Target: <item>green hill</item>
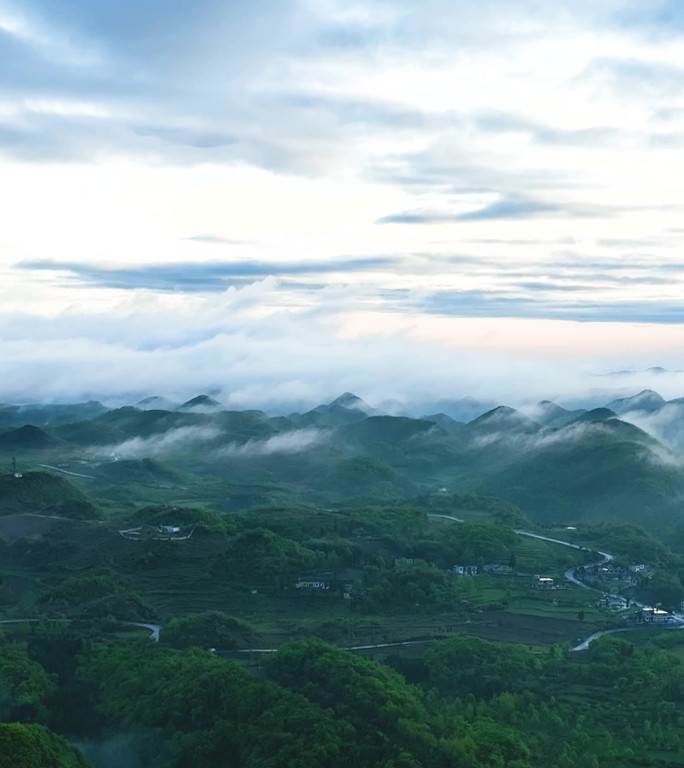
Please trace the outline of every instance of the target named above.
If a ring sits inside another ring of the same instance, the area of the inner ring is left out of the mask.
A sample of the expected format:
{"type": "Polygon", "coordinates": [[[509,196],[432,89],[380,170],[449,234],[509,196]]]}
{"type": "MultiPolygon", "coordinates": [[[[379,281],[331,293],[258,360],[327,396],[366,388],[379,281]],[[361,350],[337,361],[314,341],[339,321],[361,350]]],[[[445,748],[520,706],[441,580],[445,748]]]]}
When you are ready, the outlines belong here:
{"type": "Polygon", "coordinates": [[[0,406],[0,428],[17,427],[28,423],[41,426],[56,425],[81,420],[91,419],[107,411],[106,407],[101,403],[96,401],[90,401],[85,403],[63,404],[45,404],[11,405],[4,404],[0,406]]]}
{"type": "Polygon", "coordinates": [[[17,723],[0,723],[0,768],[86,768],[90,765],[78,750],[61,737],[41,725],[17,723]]]}
{"type": "Polygon", "coordinates": [[[123,442],[126,438],[126,434],[115,426],[99,421],[88,420],[84,421],[73,422],[58,426],[53,429],[55,435],[66,442],[76,446],[90,446],[113,445],[123,442]]]}
{"type": "Polygon", "coordinates": [[[166,485],[178,483],[179,474],[155,460],[148,458],[139,460],[122,460],[100,464],[95,469],[97,476],[114,482],[135,483],[146,485],[166,485]]]}
{"type": "Polygon", "coordinates": [[[109,412],[93,420],[94,425],[101,424],[116,430],[127,439],[133,437],[147,437],[163,433],[176,428],[207,424],[207,418],[200,414],[173,412],[162,410],[149,410],[143,411],[133,407],[126,406],[109,412]]]}
{"type": "Polygon", "coordinates": [[[18,512],[37,512],[81,519],[95,519],[98,515],[97,509],[80,490],[63,477],[44,472],[28,472],[18,477],[12,474],[0,475],[0,514],[10,514],[18,512]]]}
{"type": "Polygon", "coordinates": [[[36,426],[27,424],[19,428],[11,430],[0,435],[0,449],[11,450],[25,450],[48,449],[58,447],[62,442],[46,432],[42,429],[36,426]]]}
{"type": "Polygon", "coordinates": [[[427,433],[443,436],[447,434],[440,426],[429,420],[389,416],[370,416],[357,424],[340,429],[340,434],[347,439],[361,445],[376,445],[380,444],[390,447],[399,442],[404,442],[427,433]]]}
{"type": "Polygon", "coordinates": [[[597,424],[588,423],[578,427],[569,427],[538,447],[515,452],[508,461],[492,468],[488,473],[481,472],[481,479],[475,486],[479,492],[502,496],[511,500],[532,517],[543,522],[619,519],[652,527],[664,524],[675,508],[684,489],[684,472],[668,456],[668,452],[652,438],[637,428],[615,419],[597,424]]]}

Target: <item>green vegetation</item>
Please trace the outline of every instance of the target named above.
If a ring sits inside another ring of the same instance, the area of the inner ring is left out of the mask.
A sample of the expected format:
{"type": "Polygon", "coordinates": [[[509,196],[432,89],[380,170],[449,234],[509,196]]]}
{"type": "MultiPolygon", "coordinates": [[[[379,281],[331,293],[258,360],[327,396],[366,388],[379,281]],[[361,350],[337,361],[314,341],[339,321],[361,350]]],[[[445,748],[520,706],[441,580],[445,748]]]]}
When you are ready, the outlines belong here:
{"type": "Polygon", "coordinates": [[[258,675],[244,664],[197,649],[169,650],[146,641],[94,642],[71,631],[46,641],[37,636],[18,650],[4,640],[4,658],[21,658],[23,666],[52,666],[54,672],[42,671],[52,689],[38,686],[37,698],[49,701],[51,707],[24,712],[24,722],[0,726],[1,755],[40,755],[38,765],[86,765],[73,749],[43,726],[77,737],[96,764],[109,765],[124,736],[129,758],[156,768],[209,768],[227,765],[292,766],[318,768],[341,766],[439,768],[443,766],[539,768],[546,766],[620,768],[681,765],[684,717],[684,663],[664,649],[605,637],[583,655],[569,655],[556,645],[543,652],[521,645],[501,644],[465,637],[436,642],[419,657],[389,655],[384,664],[312,639],[288,644],[270,659],[262,659],[258,675]],[[52,641],[55,653],[44,652],[52,641]]]}
{"type": "Polygon", "coordinates": [[[154,618],[154,612],[139,595],[134,592],[117,577],[106,574],[90,573],[67,578],[57,586],[49,590],[41,596],[40,602],[51,615],[71,615],[94,618],[112,618],[131,621],[138,621],[154,618]]]}
{"type": "Polygon", "coordinates": [[[88,768],[89,764],[82,755],[66,741],[42,726],[17,723],[0,723],[0,768],[88,768]]]}
{"type": "Polygon", "coordinates": [[[681,518],[680,499],[684,490],[684,473],[668,457],[668,450],[649,435],[604,409],[585,414],[560,411],[562,416],[538,423],[509,408],[497,408],[464,426],[451,422],[444,428],[433,420],[365,414],[352,395],[304,414],[270,417],[260,411],[226,411],[208,400],[176,410],[125,408],[106,410],[98,403],[56,407],[2,408],[0,422],[7,430],[0,435],[0,450],[8,464],[15,453],[23,471],[45,463],[94,478],[68,478],[83,487],[96,503],[122,511],[125,504],[184,506],[197,502],[218,512],[243,511],[282,502],[331,508],[369,504],[418,505],[432,512],[449,514],[458,507],[468,519],[482,515],[510,526],[527,527],[526,516],[541,524],[617,520],[642,524],[662,535],[674,533],[673,541],[682,539],[672,521],[681,518]],[[507,498],[523,509],[522,517],[509,502],[475,500],[482,496],[507,498]]]}
{"type": "Polygon", "coordinates": [[[187,648],[195,646],[206,649],[211,648],[225,650],[248,646],[256,641],[254,629],[244,622],[217,611],[211,611],[203,614],[181,617],[170,620],[163,629],[161,633],[161,642],[175,648],[187,648]]]}
{"type": "Polygon", "coordinates": [[[79,489],[63,477],[41,471],[24,473],[19,477],[9,474],[0,475],[0,514],[10,514],[16,512],[37,512],[76,519],[95,519],[98,515],[98,510],[79,489]]]}
{"type": "Polygon", "coordinates": [[[682,548],[684,522],[665,523],[684,485],[677,469],[656,462],[660,449],[651,438],[607,413],[553,415],[557,428],[544,427],[510,409],[497,409],[468,424],[363,414],[351,395],[309,413],[271,418],[259,411],[228,413],[203,397],[177,410],[105,409],[98,404],[55,411],[35,409],[36,425],[26,429],[18,411],[0,411],[2,461],[9,472],[0,476],[0,612],[11,620],[0,640],[0,714],[10,754],[21,764],[24,752],[47,765],[86,765],[61,736],[80,744],[94,766],[142,763],[150,768],[268,767],[473,768],[683,766],[684,646],[678,634],[639,629],[629,636],[605,637],[580,654],[568,651],[589,634],[622,621],[596,606],[599,593],[570,584],[565,571],[596,561],[598,548],[615,554],[615,566],[646,565],[630,579],[629,596],[671,609],[684,600],[684,557],[668,547],[682,548]],[[583,550],[519,535],[518,529],[577,543],[583,550]],[[159,644],[129,622],[160,623],[159,644]],[[20,440],[17,477],[11,458],[20,440]]]}

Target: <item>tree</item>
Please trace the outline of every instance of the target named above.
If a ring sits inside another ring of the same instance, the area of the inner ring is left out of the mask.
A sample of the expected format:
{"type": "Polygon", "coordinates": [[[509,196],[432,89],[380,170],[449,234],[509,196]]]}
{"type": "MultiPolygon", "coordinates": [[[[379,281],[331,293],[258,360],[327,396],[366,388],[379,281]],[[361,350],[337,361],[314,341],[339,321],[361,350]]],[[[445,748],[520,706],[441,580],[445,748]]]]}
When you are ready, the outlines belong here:
{"type": "Polygon", "coordinates": [[[70,745],[67,741],[40,725],[26,725],[18,723],[0,723],[0,768],[88,768],[89,764],[76,748],[70,745]]]}
{"type": "Polygon", "coordinates": [[[172,619],[162,630],[160,639],[164,643],[176,648],[187,648],[193,646],[223,650],[229,650],[248,643],[253,638],[254,632],[250,626],[245,623],[218,611],[214,611],[206,613],[172,619]]]}
{"type": "Polygon", "coordinates": [[[43,667],[29,658],[25,646],[12,643],[1,643],[0,648],[0,719],[25,721],[45,717],[47,713],[44,704],[47,697],[55,690],[55,678],[47,674],[43,667]]]}

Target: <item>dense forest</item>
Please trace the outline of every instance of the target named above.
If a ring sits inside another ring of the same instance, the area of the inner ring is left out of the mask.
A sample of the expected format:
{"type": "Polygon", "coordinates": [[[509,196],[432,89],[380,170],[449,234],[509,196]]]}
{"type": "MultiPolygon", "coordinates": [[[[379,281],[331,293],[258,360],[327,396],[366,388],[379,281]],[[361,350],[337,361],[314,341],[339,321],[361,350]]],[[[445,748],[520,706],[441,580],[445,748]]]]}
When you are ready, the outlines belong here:
{"type": "Polygon", "coordinates": [[[672,635],[657,635],[646,647],[613,637],[597,641],[586,654],[569,654],[556,645],[544,650],[465,637],[437,641],[420,657],[389,655],[382,663],[313,639],[289,643],[273,655],[246,663],[197,648],[175,650],[144,641],[113,642],[73,627],[49,632],[36,631],[21,641],[4,637],[1,643],[2,718],[11,724],[0,726],[1,766],[77,766],[149,766],[155,768],[265,767],[332,768],[353,765],[371,768],[505,768],[596,766],[607,767],[680,765],[684,747],[684,664],[666,648],[672,635]]]}

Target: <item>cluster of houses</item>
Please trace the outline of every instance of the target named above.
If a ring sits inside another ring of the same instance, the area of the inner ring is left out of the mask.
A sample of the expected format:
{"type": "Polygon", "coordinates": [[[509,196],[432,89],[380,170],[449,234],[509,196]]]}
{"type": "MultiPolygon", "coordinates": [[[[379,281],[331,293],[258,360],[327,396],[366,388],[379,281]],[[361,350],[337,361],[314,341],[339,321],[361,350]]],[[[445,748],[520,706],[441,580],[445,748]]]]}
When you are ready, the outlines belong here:
{"type": "Polygon", "coordinates": [[[652,607],[644,606],[641,611],[641,616],[640,620],[645,623],[663,624],[672,623],[676,623],[677,619],[667,611],[656,607],[652,607]]]}
{"type": "MultiPolygon", "coordinates": [[[[495,563],[490,563],[482,566],[474,565],[454,565],[448,570],[451,574],[459,576],[475,576],[479,572],[500,575],[507,575],[513,573],[512,566],[495,563]]],[[[414,558],[398,557],[394,559],[394,567],[401,567],[413,564],[414,558]]]]}
{"type": "Polygon", "coordinates": [[[473,576],[477,575],[478,571],[478,565],[454,565],[451,569],[451,573],[460,576],[473,576]]]}
{"type": "Polygon", "coordinates": [[[303,593],[327,593],[341,591],[342,599],[351,599],[353,592],[353,584],[350,582],[336,582],[332,574],[327,574],[323,576],[311,577],[299,577],[294,583],[294,588],[303,593]]]}
{"type": "MultiPolygon", "coordinates": [[[[512,566],[495,563],[482,565],[482,572],[498,575],[507,575],[513,573],[513,570],[512,566]]],[[[477,575],[479,570],[477,565],[454,565],[450,570],[451,573],[461,576],[462,575],[472,576],[477,575]]]]}
{"type": "MultiPolygon", "coordinates": [[[[633,612],[626,617],[629,624],[675,624],[680,622],[674,615],[669,612],[658,607],[646,606],[642,606],[640,610],[633,612]]],[[[596,604],[600,609],[617,612],[627,610],[630,605],[630,600],[621,596],[606,593],[598,600],[596,604]]]]}
{"type": "Polygon", "coordinates": [[[585,566],[581,568],[582,580],[592,585],[607,587],[610,592],[617,592],[632,588],[637,585],[639,577],[649,577],[653,572],[651,568],[645,564],[640,563],[623,566],[612,563],[606,563],[602,565],[585,566]]]}

